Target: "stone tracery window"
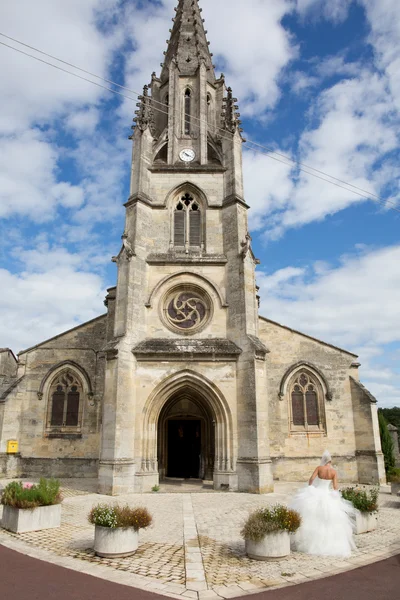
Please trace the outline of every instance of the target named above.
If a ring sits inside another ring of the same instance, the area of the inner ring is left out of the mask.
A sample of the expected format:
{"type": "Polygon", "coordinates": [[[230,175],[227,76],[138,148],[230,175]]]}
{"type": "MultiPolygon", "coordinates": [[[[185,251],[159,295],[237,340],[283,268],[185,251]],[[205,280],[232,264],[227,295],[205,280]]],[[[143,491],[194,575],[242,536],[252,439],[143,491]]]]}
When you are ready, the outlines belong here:
{"type": "Polygon", "coordinates": [[[176,204],[174,214],[174,246],[187,248],[192,247],[201,247],[201,212],[199,203],[187,192],[176,204]]]}
{"type": "Polygon", "coordinates": [[[315,431],[324,430],[324,420],[323,397],[321,386],[315,377],[309,372],[305,370],[301,370],[295,376],[289,388],[289,395],[291,422],[291,429],[296,431],[303,430],[315,431]]]}
{"type": "Polygon", "coordinates": [[[177,292],[169,303],[167,311],[168,311],[168,320],[174,325],[182,329],[192,329],[202,324],[207,315],[207,307],[203,299],[197,294],[189,292],[177,292]]]}
{"type": "Polygon", "coordinates": [[[170,290],[163,300],[163,319],[168,328],[177,333],[190,334],[197,332],[207,325],[211,316],[212,308],[212,303],[208,294],[201,288],[195,285],[180,285],[170,290]]]}
{"type": "Polygon", "coordinates": [[[66,431],[65,432],[78,430],[81,424],[83,389],[82,383],[73,370],[67,368],[57,375],[52,382],[49,391],[48,415],[47,426],[48,430],[66,431]]]}

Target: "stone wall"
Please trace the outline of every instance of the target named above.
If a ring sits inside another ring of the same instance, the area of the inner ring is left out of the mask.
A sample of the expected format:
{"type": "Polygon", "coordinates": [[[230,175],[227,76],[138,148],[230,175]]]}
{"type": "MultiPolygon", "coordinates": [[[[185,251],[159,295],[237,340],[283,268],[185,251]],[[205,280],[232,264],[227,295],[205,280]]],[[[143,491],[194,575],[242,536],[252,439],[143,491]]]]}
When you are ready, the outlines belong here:
{"type": "Polygon", "coordinates": [[[0,379],[2,376],[7,377],[15,377],[17,370],[17,362],[16,358],[11,350],[7,348],[0,348],[0,379]]]}
{"type": "Polygon", "coordinates": [[[22,378],[0,406],[0,452],[6,452],[7,439],[18,440],[20,456],[18,468],[21,475],[29,476],[30,468],[35,473],[55,474],[62,476],[81,473],[85,476],[94,476],[100,449],[101,410],[104,382],[104,356],[101,351],[106,342],[106,315],[94,320],[23,352],[19,356],[18,378],[22,378]],[[81,429],[75,433],[55,432],[47,428],[47,419],[49,408],[49,388],[55,373],[72,364],[84,383],[84,393],[81,399],[82,414],[81,429]]]}
{"type": "Polygon", "coordinates": [[[389,423],[388,426],[388,430],[393,442],[394,450],[395,463],[396,467],[400,468],[400,451],[399,444],[398,429],[393,425],[389,423]]]}
{"type": "Polygon", "coordinates": [[[369,412],[370,418],[363,426],[363,430],[370,438],[367,450],[374,456],[368,458],[369,464],[365,473],[364,458],[359,452],[365,449],[360,446],[360,424],[358,416],[353,417],[354,399],[352,394],[350,377],[357,372],[356,356],[268,320],[260,318],[260,338],[270,350],[267,360],[271,456],[274,468],[274,477],[280,480],[303,481],[308,479],[312,471],[319,463],[320,458],[325,449],[329,450],[338,469],[339,479],[347,482],[362,481],[376,482],[381,480],[377,462],[376,452],[381,449],[376,447],[370,401],[363,404],[365,411],[369,412]],[[302,364],[321,375],[323,383],[323,404],[325,427],[320,431],[294,431],[290,424],[290,404],[289,392],[283,385],[286,376],[290,377],[290,369],[302,364]],[[359,477],[359,468],[362,472],[359,477]]]}

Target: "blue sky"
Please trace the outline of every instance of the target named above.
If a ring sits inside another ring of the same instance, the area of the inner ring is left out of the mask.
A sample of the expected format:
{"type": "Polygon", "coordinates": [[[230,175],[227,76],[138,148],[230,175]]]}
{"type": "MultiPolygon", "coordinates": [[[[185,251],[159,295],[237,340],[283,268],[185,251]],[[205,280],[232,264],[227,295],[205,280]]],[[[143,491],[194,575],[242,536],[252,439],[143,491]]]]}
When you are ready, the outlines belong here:
{"type": "MultiPolygon", "coordinates": [[[[3,84],[0,117],[0,301],[0,345],[18,351],[105,312],[103,302],[106,288],[115,285],[116,271],[109,258],[118,253],[128,191],[131,144],[128,139],[136,101],[123,99],[0,45],[0,66],[3,84]]],[[[397,0],[229,0],[229,24],[226,20],[228,0],[200,0],[216,65],[238,96],[246,138],[357,186],[399,206],[400,10],[397,0]]],[[[400,406],[400,270],[399,213],[327,183],[251,150],[249,144],[244,156],[246,198],[252,209],[249,215],[255,251],[262,262],[257,275],[263,296],[260,314],[360,354],[362,380],[378,398],[381,406],[400,406]]],[[[0,6],[1,32],[139,92],[154,70],[159,71],[176,1],[122,0],[35,0],[18,0],[0,6]]]]}

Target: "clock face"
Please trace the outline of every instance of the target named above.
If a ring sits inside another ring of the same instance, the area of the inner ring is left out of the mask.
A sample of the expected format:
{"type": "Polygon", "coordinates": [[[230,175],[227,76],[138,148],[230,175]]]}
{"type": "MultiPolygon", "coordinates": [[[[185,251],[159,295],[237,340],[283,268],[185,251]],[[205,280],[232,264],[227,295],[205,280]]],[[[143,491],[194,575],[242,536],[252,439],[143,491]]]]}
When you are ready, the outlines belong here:
{"type": "Polygon", "coordinates": [[[183,149],[180,153],[180,159],[184,162],[191,162],[195,159],[196,155],[194,151],[195,150],[188,148],[190,149],[183,149]]]}

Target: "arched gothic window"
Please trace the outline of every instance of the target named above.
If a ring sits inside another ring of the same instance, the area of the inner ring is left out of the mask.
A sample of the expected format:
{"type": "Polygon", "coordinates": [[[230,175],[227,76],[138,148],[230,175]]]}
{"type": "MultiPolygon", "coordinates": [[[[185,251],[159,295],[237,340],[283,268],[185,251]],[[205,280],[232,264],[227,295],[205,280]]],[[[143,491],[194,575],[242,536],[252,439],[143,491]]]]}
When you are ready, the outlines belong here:
{"type": "Polygon", "coordinates": [[[306,370],[299,370],[293,379],[289,388],[289,394],[291,422],[291,429],[296,431],[301,430],[318,431],[324,429],[324,415],[323,396],[321,387],[316,377],[306,370]]]}
{"type": "Polygon", "coordinates": [[[187,192],[176,204],[174,214],[174,247],[201,247],[201,212],[199,203],[187,192]]]}
{"type": "Polygon", "coordinates": [[[186,89],[185,93],[184,104],[184,129],[185,135],[190,135],[191,133],[191,93],[190,89],[186,89]]]}
{"type": "Polygon", "coordinates": [[[66,369],[57,375],[51,383],[49,391],[48,416],[48,429],[52,430],[63,431],[75,430],[80,428],[81,424],[83,389],[82,383],[79,377],[70,369],[66,369]]]}

